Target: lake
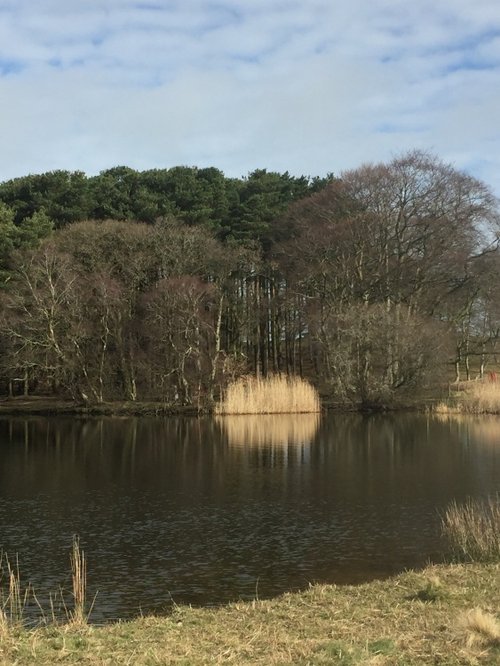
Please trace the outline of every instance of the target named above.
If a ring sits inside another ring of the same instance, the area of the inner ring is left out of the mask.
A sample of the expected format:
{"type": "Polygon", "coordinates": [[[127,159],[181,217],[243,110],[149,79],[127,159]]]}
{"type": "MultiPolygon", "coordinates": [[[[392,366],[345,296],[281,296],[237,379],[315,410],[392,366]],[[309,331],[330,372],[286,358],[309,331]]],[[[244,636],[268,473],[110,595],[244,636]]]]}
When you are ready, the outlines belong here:
{"type": "Polygon", "coordinates": [[[232,600],[262,598],[305,587],[314,582],[356,583],[443,559],[439,514],[451,500],[463,501],[468,497],[482,497],[500,490],[500,417],[443,417],[414,414],[369,415],[331,414],[321,417],[314,415],[205,418],[0,418],[0,548],[13,561],[18,554],[22,581],[32,582],[43,606],[49,594],[70,586],[69,555],[73,533],[79,535],[87,557],[90,597],[98,592],[91,620],[99,622],[151,612],[164,613],[175,603],[214,605],[232,600]]]}

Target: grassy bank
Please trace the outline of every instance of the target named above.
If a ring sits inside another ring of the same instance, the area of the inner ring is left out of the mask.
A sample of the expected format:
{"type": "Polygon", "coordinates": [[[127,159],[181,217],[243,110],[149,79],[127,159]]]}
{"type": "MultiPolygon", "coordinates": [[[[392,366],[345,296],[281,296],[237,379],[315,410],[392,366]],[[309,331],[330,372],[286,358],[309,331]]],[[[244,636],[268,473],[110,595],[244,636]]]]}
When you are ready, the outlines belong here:
{"type": "Polygon", "coordinates": [[[420,573],[409,572],[388,580],[356,586],[314,586],[302,593],[285,595],[275,600],[233,604],[216,609],[177,608],[171,616],[164,618],[148,617],[101,627],[77,625],[43,627],[30,631],[13,628],[0,628],[0,664],[193,664],[373,664],[448,664],[500,664],[500,568],[498,564],[431,566],[420,573]]]}

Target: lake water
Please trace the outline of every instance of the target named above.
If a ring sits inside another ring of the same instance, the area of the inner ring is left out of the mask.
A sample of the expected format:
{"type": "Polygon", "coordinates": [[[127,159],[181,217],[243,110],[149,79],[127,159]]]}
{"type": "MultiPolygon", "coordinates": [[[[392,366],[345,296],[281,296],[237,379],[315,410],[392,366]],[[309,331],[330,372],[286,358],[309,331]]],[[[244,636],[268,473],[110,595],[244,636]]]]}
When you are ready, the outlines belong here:
{"type": "Polygon", "coordinates": [[[227,417],[220,419],[105,418],[101,419],[54,418],[0,419],[0,549],[13,560],[18,555],[22,580],[31,581],[44,605],[48,594],[70,586],[69,555],[73,533],[79,535],[87,556],[90,596],[98,591],[92,618],[96,622],[168,610],[172,603],[216,604],[232,600],[262,598],[305,587],[311,582],[359,582],[442,559],[439,512],[452,500],[486,496],[500,490],[500,418],[441,418],[415,414],[379,415],[338,414],[321,417],[227,417]]]}

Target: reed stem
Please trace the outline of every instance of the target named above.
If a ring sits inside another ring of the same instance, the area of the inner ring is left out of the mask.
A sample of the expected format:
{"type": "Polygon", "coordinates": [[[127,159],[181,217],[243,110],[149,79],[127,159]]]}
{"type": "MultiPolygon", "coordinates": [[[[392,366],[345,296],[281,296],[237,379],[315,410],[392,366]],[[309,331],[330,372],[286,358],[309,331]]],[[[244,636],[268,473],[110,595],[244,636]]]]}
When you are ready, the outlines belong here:
{"type": "Polygon", "coordinates": [[[70,617],[72,623],[77,624],[87,624],[86,603],[87,581],[87,565],[84,551],[80,547],[79,537],[75,535],[73,538],[72,551],[70,557],[72,576],[72,589],[74,601],[74,607],[70,617]]]}

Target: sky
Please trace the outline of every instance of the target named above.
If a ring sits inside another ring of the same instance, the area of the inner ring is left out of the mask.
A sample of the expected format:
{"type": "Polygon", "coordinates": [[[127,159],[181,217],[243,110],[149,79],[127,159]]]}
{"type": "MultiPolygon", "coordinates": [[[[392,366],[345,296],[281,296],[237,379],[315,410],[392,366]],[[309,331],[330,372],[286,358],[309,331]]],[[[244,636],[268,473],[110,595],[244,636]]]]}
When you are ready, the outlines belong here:
{"type": "Polygon", "coordinates": [[[0,0],[0,180],[58,169],[79,170],[91,174],[122,164],[140,170],[180,165],[218,167],[228,176],[242,177],[257,168],[310,176],[341,172],[369,162],[383,162],[412,149],[427,150],[487,183],[500,196],[500,0],[245,0],[0,0]]]}

